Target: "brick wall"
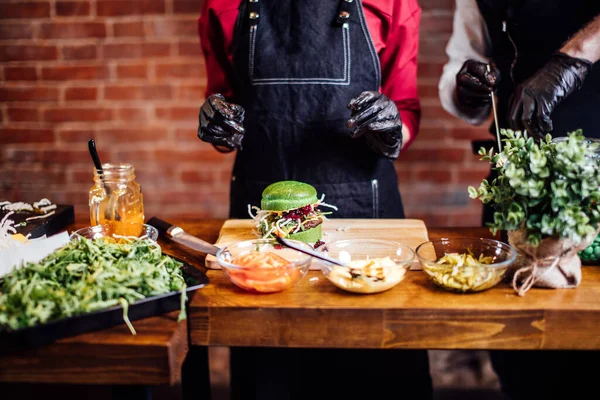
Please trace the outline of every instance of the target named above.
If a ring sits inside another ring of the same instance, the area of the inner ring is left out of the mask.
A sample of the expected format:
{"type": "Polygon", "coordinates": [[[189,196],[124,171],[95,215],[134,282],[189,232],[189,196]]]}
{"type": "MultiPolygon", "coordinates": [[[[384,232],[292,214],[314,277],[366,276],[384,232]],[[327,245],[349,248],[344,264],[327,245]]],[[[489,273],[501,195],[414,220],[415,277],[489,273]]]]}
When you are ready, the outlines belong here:
{"type": "MultiPolygon", "coordinates": [[[[92,182],[92,165],[87,148],[87,140],[95,138],[103,162],[131,162],[136,166],[138,180],[144,187],[147,215],[156,214],[165,217],[179,215],[226,216],[232,155],[222,155],[196,138],[198,108],[203,101],[206,76],[196,30],[201,0],[34,0],[0,0],[0,200],[33,201],[46,197],[57,203],[75,204],[77,213],[87,213],[87,195],[92,182]]],[[[445,59],[444,48],[450,33],[454,0],[420,0],[423,11],[419,73],[419,86],[423,107],[422,129],[418,138],[397,164],[407,216],[424,219],[429,226],[479,225],[480,205],[468,199],[467,186],[477,184],[486,175],[487,167],[470,153],[470,139],[487,137],[486,127],[473,128],[444,113],[437,96],[437,84],[445,59]]]]}

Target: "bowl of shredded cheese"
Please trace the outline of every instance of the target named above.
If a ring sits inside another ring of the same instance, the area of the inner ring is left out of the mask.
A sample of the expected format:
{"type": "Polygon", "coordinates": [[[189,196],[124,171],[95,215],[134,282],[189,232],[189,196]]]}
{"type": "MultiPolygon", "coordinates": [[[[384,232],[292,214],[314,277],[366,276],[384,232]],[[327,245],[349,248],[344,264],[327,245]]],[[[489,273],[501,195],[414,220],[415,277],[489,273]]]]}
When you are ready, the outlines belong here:
{"type": "Polygon", "coordinates": [[[482,238],[441,238],[424,242],[416,248],[416,254],[424,270],[433,283],[442,288],[459,293],[479,292],[496,286],[504,277],[509,266],[516,258],[517,252],[512,246],[497,240],[482,238]]]}
{"type": "Polygon", "coordinates": [[[328,280],[339,288],[349,292],[365,294],[376,293],[386,291],[396,286],[404,279],[405,275],[414,259],[415,255],[414,251],[409,247],[394,241],[371,239],[352,239],[330,242],[320,246],[317,251],[325,253],[329,256],[338,260],[345,264],[344,266],[335,265],[325,261],[319,261],[323,273],[328,280]]]}

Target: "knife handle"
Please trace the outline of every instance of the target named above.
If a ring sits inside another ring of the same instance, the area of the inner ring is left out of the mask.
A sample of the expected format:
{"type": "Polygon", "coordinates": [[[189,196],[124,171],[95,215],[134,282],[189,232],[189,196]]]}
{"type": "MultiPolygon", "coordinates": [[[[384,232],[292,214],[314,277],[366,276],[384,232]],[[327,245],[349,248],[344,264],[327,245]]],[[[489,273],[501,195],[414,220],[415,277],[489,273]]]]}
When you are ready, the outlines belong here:
{"type": "Polygon", "coordinates": [[[153,217],[149,219],[147,223],[152,226],[158,229],[161,234],[167,235],[168,230],[173,226],[173,225],[165,221],[155,217],[153,217]]]}

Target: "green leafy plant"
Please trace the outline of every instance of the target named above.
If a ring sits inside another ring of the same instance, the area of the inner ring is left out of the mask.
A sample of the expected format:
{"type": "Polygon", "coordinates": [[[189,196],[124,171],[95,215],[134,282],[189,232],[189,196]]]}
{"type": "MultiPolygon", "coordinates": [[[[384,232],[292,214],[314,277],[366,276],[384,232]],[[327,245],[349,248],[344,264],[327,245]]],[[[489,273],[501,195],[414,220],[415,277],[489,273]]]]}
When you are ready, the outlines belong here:
{"type": "Polygon", "coordinates": [[[503,147],[500,153],[490,149],[481,148],[479,152],[483,160],[488,160],[499,175],[490,183],[485,178],[477,189],[473,187],[468,188],[470,197],[490,205],[494,208],[494,222],[488,224],[493,234],[500,230],[526,229],[527,243],[537,247],[541,240],[547,237],[571,239],[578,245],[585,237],[596,232],[600,219],[600,174],[597,161],[593,158],[599,145],[586,140],[581,130],[569,133],[565,141],[553,141],[550,134],[538,142],[519,131],[501,130],[503,147]]]}

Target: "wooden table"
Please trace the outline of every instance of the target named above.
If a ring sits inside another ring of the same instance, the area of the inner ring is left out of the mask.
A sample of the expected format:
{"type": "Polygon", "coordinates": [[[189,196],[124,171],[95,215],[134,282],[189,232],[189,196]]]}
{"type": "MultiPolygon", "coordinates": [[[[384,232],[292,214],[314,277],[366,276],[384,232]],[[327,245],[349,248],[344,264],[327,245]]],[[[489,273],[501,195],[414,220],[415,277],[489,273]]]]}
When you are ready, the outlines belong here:
{"type": "MultiPolygon", "coordinates": [[[[265,295],[249,294],[233,286],[221,271],[208,271],[210,282],[193,300],[190,309],[191,344],[199,346],[239,346],[445,349],[600,349],[600,267],[583,267],[583,282],[577,289],[533,289],[520,298],[508,284],[502,283],[488,291],[472,294],[455,294],[436,287],[422,271],[410,271],[404,281],[390,291],[371,295],[358,295],[342,291],[331,284],[317,271],[311,271],[294,287],[284,292],[265,295]]],[[[216,241],[222,220],[188,221],[170,221],[179,224],[188,232],[211,242],[216,241]]],[[[429,238],[460,236],[492,237],[488,229],[481,228],[460,228],[452,229],[430,228],[429,238]]],[[[191,252],[179,251],[178,256],[188,256],[190,261],[202,263],[203,257],[191,252]]],[[[179,245],[168,243],[167,247],[180,249],[179,245]]]]}
{"type": "MultiPolygon", "coordinates": [[[[61,340],[50,345],[0,356],[0,383],[35,383],[105,385],[124,385],[142,387],[162,385],[172,386],[180,383],[182,366],[188,351],[188,342],[187,321],[176,322],[179,310],[162,316],[133,321],[137,333],[134,337],[126,326],[122,325],[61,340]]],[[[75,225],[67,227],[69,232],[86,225],[85,219],[78,219],[75,225]]],[[[146,387],[138,392],[147,392],[146,387]]],[[[132,391],[124,391],[128,396],[132,391]]]]}

